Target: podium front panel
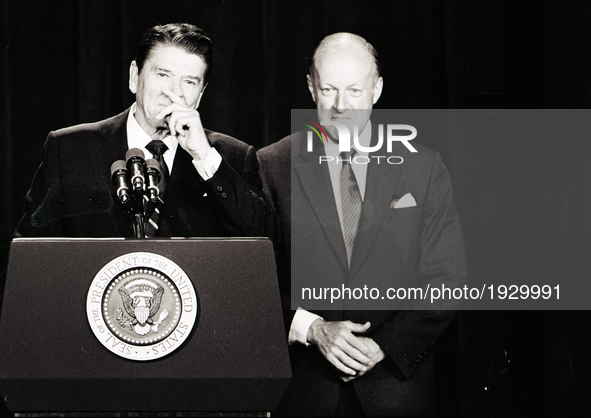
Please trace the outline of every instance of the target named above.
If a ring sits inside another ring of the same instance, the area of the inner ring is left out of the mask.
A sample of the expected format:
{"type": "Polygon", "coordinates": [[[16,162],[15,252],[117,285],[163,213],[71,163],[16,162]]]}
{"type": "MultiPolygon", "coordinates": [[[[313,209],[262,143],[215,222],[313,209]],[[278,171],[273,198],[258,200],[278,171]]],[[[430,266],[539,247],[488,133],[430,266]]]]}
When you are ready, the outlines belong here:
{"type": "Polygon", "coordinates": [[[0,326],[0,393],[11,411],[270,411],[275,408],[291,377],[272,247],[268,239],[166,239],[158,240],[90,239],[17,239],[12,242],[0,326]],[[178,349],[159,359],[147,361],[134,361],[119,356],[106,349],[93,334],[86,314],[86,301],[89,288],[96,274],[108,263],[119,256],[134,252],[150,252],[173,260],[191,279],[198,297],[198,314],[190,336],[178,349]]]}

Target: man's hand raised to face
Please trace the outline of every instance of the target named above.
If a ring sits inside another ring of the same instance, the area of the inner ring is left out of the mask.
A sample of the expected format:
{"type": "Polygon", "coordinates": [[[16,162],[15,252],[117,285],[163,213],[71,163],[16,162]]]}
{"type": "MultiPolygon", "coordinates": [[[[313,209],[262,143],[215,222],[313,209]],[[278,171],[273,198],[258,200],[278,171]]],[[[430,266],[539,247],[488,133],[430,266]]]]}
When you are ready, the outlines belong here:
{"type": "Polygon", "coordinates": [[[361,376],[369,371],[380,361],[384,359],[385,355],[378,345],[370,338],[356,335],[353,333],[365,333],[369,328],[371,323],[360,324],[349,321],[326,321],[318,319],[311,324],[306,339],[317,347],[326,359],[345,375],[341,380],[348,381],[361,376]]]}
{"type": "Polygon", "coordinates": [[[166,121],[171,134],[176,137],[181,147],[191,154],[194,159],[203,160],[212,149],[205,134],[201,121],[199,112],[195,109],[186,106],[184,100],[169,89],[165,87],[161,90],[171,99],[172,103],[163,109],[155,118],[166,121]]]}

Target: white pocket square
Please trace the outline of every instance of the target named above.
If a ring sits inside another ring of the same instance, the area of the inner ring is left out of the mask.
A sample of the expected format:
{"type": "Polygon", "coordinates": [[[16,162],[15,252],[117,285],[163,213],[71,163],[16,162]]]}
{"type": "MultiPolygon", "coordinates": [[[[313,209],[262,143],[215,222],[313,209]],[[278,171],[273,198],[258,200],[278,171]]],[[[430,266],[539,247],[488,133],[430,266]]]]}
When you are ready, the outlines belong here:
{"type": "Polygon", "coordinates": [[[417,204],[414,198],[411,193],[407,193],[399,199],[394,199],[391,203],[390,207],[394,209],[398,209],[402,208],[413,207],[417,206],[417,204]]]}

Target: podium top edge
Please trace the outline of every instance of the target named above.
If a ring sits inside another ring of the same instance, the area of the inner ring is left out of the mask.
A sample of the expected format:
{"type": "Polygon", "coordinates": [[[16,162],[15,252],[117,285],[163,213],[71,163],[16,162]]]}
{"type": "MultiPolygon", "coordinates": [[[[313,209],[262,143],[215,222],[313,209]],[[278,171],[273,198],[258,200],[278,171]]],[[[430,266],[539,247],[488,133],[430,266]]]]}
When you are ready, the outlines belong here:
{"type": "Polygon", "coordinates": [[[123,241],[153,242],[156,241],[179,241],[183,240],[188,241],[244,241],[248,242],[257,241],[264,241],[271,240],[267,237],[169,237],[141,239],[133,238],[114,237],[106,238],[79,238],[81,237],[73,238],[47,237],[21,237],[19,238],[14,238],[11,242],[71,242],[80,241],[91,242],[114,241],[118,242],[123,241]]]}

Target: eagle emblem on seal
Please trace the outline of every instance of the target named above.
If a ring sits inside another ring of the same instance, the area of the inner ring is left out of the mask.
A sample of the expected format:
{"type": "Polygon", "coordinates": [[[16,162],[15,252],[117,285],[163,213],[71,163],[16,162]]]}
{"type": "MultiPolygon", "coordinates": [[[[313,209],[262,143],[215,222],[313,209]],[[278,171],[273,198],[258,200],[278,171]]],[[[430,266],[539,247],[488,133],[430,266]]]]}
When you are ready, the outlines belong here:
{"type": "Polygon", "coordinates": [[[125,316],[120,307],[117,311],[117,321],[124,327],[128,327],[139,335],[145,335],[152,331],[157,332],[159,326],[168,315],[168,311],[164,309],[156,321],[154,317],[160,309],[164,288],[159,284],[149,279],[143,278],[138,278],[119,288],[119,291],[125,311],[131,318],[125,316]]]}

